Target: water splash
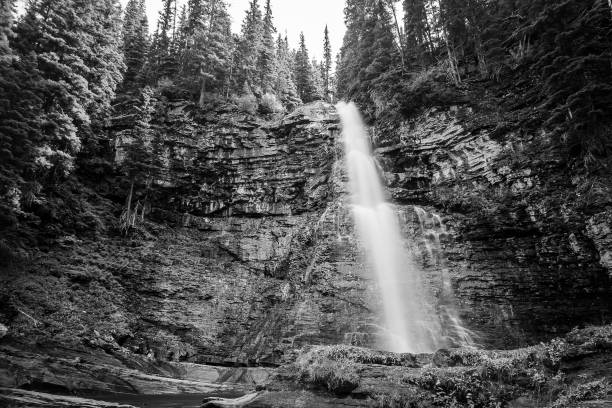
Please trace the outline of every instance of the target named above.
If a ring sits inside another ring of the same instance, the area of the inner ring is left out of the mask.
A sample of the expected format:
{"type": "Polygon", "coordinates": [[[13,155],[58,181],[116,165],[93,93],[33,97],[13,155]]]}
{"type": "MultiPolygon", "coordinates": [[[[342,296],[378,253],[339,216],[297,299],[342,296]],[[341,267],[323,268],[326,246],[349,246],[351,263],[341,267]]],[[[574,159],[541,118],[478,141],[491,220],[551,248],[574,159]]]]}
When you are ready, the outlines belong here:
{"type": "MultiPolygon", "coordinates": [[[[459,316],[455,307],[455,301],[452,287],[448,272],[445,268],[442,268],[442,281],[437,314],[441,322],[444,336],[450,346],[475,347],[477,335],[464,326],[459,316]]],[[[439,215],[428,211],[418,206],[414,206],[414,211],[418,219],[421,233],[423,237],[423,242],[431,264],[438,267],[442,267],[444,263],[442,253],[441,238],[449,235],[445,225],[439,215]]]]}
{"type": "Polygon", "coordinates": [[[433,307],[425,301],[425,291],[420,280],[420,272],[403,247],[396,212],[385,200],[376,165],[371,152],[369,136],[356,106],[340,102],[337,107],[342,122],[347,164],[353,201],[353,212],[358,232],[365,247],[368,258],[377,278],[383,303],[385,336],[387,340],[386,348],[391,351],[416,353],[431,352],[444,345],[444,338],[439,320],[433,311],[433,307]]]}

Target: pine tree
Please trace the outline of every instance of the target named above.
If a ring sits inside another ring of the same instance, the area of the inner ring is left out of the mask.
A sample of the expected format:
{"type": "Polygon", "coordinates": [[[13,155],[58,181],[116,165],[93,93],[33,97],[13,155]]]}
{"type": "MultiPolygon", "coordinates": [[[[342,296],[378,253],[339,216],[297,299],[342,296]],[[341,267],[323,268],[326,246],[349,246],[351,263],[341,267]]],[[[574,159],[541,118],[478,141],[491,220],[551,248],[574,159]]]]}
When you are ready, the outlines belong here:
{"type": "Polygon", "coordinates": [[[30,195],[29,190],[36,190],[36,186],[28,189],[27,182],[32,179],[36,168],[33,159],[35,153],[33,143],[34,130],[38,122],[36,118],[37,111],[36,107],[40,103],[38,98],[24,86],[29,79],[34,67],[30,60],[26,58],[17,58],[9,43],[9,39],[13,38],[13,23],[14,11],[13,2],[4,1],[0,5],[0,215],[0,231],[14,226],[17,222],[15,214],[22,209],[22,203],[30,195]]]}
{"type": "Polygon", "coordinates": [[[337,87],[340,98],[357,102],[361,107],[366,115],[372,117],[382,112],[390,101],[390,91],[401,79],[402,68],[401,61],[394,35],[393,19],[385,2],[381,0],[376,1],[364,0],[349,0],[345,9],[345,20],[347,24],[347,29],[340,55],[340,59],[337,69],[337,87]],[[395,79],[389,80],[394,75],[399,75],[395,79]]]}
{"type": "Polygon", "coordinates": [[[360,33],[364,32],[363,27],[363,23],[365,12],[365,7],[367,3],[365,0],[347,0],[344,11],[345,17],[346,31],[343,40],[343,44],[341,48],[339,62],[336,67],[337,87],[337,92],[340,98],[350,99],[351,90],[356,87],[357,73],[356,63],[360,49],[360,33]]]}
{"type": "Polygon", "coordinates": [[[341,52],[340,63],[338,67],[338,90],[340,97],[359,102],[366,107],[374,105],[372,89],[377,85],[378,79],[388,71],[390,67],[396,67],[399,57],[393,33],[391,17],[385,4],[381,1],[357,0],[349,0],[345,9],[345,20],[347,24],[347,30],[341,52]]]}
{"type": "Polygon", "coordinates": [[[130,186],[125,208],[120,219],[121,230],[125,233],[135,227],[138,221],[144,219],[148,193],[152,184],[161,171],[161,140],[155,136],[151,128],[152,114],[154,110],[154,91],[149,87],[145,87],[141,93],[137,116],[133,129],[129,132],[129,136],[122,147],[123,156],[119,164],[129,181],[130,186]],[[138,196],[142,197],[142,202],[139,200],[134,202],[138,196]]]}
{"type": "Polygon", "coordinates": [[[179,76],[184,75],[185,63],[185,57],[187,46],[187,20],[188,16],[187,11],[187,6],[183,5],[179,16],[174,43],[175,43],[174,48],[178,59],[177,62],[178,68],[177,68],[179,76]]]}
{"type": "Polygon", "coordinates": [[[201,55],[202,49],[205,45],[202,42],[207,29],[205,11],[206,7],[205,0],[189,0],[184,23],[179,24],[178,36],[183,44],[178,46],[180,68],[179,69],[180,75],[179,80],[185,88],[195,94],[199,92],[201,61],[201,55]],[[196,88],[195,90],[189,88],[196,88]]]}
{"type": "Polygon", "coordinates": [[[432,58],[431,43],[431,35],[428,22],[424,0],[404,0],[404,26],[406,50],[408,55],[414,56],[416,63],[422,67],[426,66],[432,58]]]}
{"type": "Polygon", "coordinates": [[[14,10],[15,6],[13,0],[2,0],[0,3],[0,58],[4,55],[9,54],[10,52],[9,40],[12,36],[12,29],[14,10]]]}
{"type": "Polygon", "coordinates": [[[291,56],[288,42],[286,37],[283,39],[279,34],[277,41],[276,48],[277,74],[275,80],[274,92],[279,98],[284,106],[290,111],[302,103],[301,102],[294,82],[292,73],[293,59],[291,56]]]}
{"type": "Polygon", "coordinates": [[[313,89],[313,100],[325,100],[325,94],[323,74],[323,64],[318,62],[314,57],[311,62],[311,66],[313,89]]]}
{"type": "Polygon", "coordinates": [[[126,68],[124,75],[123,86],[124,89],[133,89],[138,88],[142,83],[142,79],[143,69],[148,51],[148,23],[146,13],[144,0],[129,0],[126,6],[123,24],[123,42],[122,46],[126,68]]]}
{"type": "Polygon", "coordinates": [[[150,57],[150,65],[151,63],[150,73],[152,82],[156,83],[159,79],[166,78],[172,78],[177,69],[177,60],[174,48],[175,22],[176,0],[163,0],[162,7],[159,16],[158,23],[151,50],[150,57]]]}
{"type": "Polygon", "coordinates": [[[294,71],[295,82],[298,94],[303,102],[306,103],[319,99],[315,85],[313,68],[310,61],[307,48],[305,42],[304,34],[300,33],[300,41],[299,48],[295,55],[294,71]]]}
{"type": "Polygon", "coordinates": [[[211,0],[208,12],[208,25],[203,32],[196,32],[194,35],[194,40],[196,44],[201,44],[199,55],[200,61],[200,94],[199,101],[201,106],[204,106],[206,92],[214,92],[221,94],[228,74],[230,61],[232,54],[232,45],[231,22],[230,17],[227,11],[227,6],[224,0],[211,0]]]}
{"type": "Polygon", "coordinates": [[[240,39],[236,52],[235,60],[237,64],[236,84],[240,90],[245,83],[250,87],[252,92],[261,94],[261,86],[260,79],[257,68],[258,59],[262,48],[263,32],[263,23],[261,11],[257,0],[251,0],[245,17],[242,24],[240,39]]]}
{"type": "Polygon", "coordinates": [[[277,70],[274,39],[274,34],[276,30],[273,24],[272,10],[271,9],[270,0],[266,0],[265,15],[263,21],[263,35],[260,54],[258,62],[259,80],[263,93],[268,93],[273,91],[274,85],[275,74],[277,70]]]}
{"type": "Polygon", "coordinates": [[[53,191],[55,185],[72,171],[77,153],[84,148],[96,143],[100,133],[96,128],[102,125],[107,113],[123,68],[120,50],[120,10],[117,3],[111,0],[94,1],[76,0],[41,0],[29,3],[25,13],[13,29],[12,2],[2,2],[0,9],[0,31],[2,52],[0,59],[0,210],[5,215],[0,222],[0,228],[18,222],[13,213],[30,211],[34,205],[42,205],[47,197],[45,192],[53,191]]]}
{"type": "Polygon", "coordinates": [[[38,107],[32,107],[31,111],[37,112],[39,127],[35,132],[37,156],[34,160],[44,173],[54,178],[68,174],[73,168],[75,155],[81,148],[83,142],[92,137],[92,126],[98,125],[108,113],[117,83],[121,80],[121,71],[124,67],[120,53],[120,8],[115,0],[94,1],[90,0],[42,0],[31,4],[16,29],[15,51],[28,58],[33,67],[37,67],[28,83],[23,85],[41,98],[38,107]]]}
{"type": "Polygon", "coordinates": [[[330,82],[330,78],[332,67],[332,53],[331,46],[329,38],[329,33],[327,25],[326,26],[324,32],[323,61],[322,64],[323,91],[326,100],[330,100],[331,89],[330,82]]]}
{"type": "Polygon", "coordinates": [[[185,33],[187,37],[193,35],[197,31],[201,31],[205,29],[206,23],[206,11],[208,4],[208,0],[188,0],[187,7],[187,18],[185,26],[185,33]]]}

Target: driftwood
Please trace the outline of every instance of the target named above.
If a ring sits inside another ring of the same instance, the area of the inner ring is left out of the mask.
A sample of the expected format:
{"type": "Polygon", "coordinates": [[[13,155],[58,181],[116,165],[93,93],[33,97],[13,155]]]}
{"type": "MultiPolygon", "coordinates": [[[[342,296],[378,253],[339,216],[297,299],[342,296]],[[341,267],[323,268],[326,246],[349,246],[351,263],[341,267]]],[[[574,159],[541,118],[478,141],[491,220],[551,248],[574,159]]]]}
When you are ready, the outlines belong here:
{"type": "Polygon", "coordinates": [[[259,392],[248,394],[238,398],[233,399],[229,398],[217,398],[213,397],[205,398],[203,402],[202,408],[210,408],[243,407],[253,401],[259,396],[259,392]]]}

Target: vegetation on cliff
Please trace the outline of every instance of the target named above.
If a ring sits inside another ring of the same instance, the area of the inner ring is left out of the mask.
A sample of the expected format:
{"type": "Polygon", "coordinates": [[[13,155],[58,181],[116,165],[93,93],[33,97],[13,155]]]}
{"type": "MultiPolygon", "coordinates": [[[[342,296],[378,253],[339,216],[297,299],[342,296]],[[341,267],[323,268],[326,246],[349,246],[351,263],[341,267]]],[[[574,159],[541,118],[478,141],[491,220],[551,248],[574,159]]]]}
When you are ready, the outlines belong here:
{"type": "Polygon", "coordinates": [[[545,1],[500,1],[406,0],[402,1],[404,12],[403,30],[397,20],[392,1],[348,0],[346,10],[347,31],[341,52],[338,70],[338,97],[358,101],[372,119],[400,114],[406,116],[431,106],[445,106],[475,102],[480,96],[472,90],[485,87],[499,94],[502,110],[511,111],[500,125],[508,129],[534,130],[540,128],[546,131],[542,138],[551,138],[556,145],[565,147],[572,158],[581,158],[589,166],[596,169],[607,166],[612,146],[609,135],[612,123],[612,50],[609,39],[612,33],[611,7],[606,0],[549,2],[545,1]]]}

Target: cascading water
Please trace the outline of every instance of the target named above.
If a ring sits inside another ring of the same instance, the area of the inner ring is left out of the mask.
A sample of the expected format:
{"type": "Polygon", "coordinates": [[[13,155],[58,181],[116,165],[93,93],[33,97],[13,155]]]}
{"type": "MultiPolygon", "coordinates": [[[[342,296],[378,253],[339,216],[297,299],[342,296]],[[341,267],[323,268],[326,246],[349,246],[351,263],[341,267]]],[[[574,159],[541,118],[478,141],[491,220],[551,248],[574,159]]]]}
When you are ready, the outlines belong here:
{"type": "Polygon", "coordinates": [[[454,346],[460,346],[469,347],[476,346],[475,339],[477,335],[463,326],[463,325],[454,306],[454,298],[451,284],[447,269],[443,267],[444,261],[442,254],[441,237],[447,235],[448,233],[441,217],[437,214],[430,212],[418,206],[414,206],[413,208],[418,220],[425,248],[429,262],[435,266],[441,268],[441,286],[438,296],[437,315],[440,320],[447,343],[454,346]]]}
{"type": "Polygon", "coordinates": [[[366,253],[378,280],[383,302],[387,343],[386,347],[391,351],[416,353],[431,352],[445,345],[440,323],[431,306],[426,304],[424,293],[420,280],[420,272],[403,247],[400,231],[395,211],[385,200],[381,183],[371,151],[368,133],[357,108],[353,103],[348,104],[341,102],[337,107],[342,122],[344,139],[353,204],[353,212],[358,232],[365,247],[366,253]]]}

